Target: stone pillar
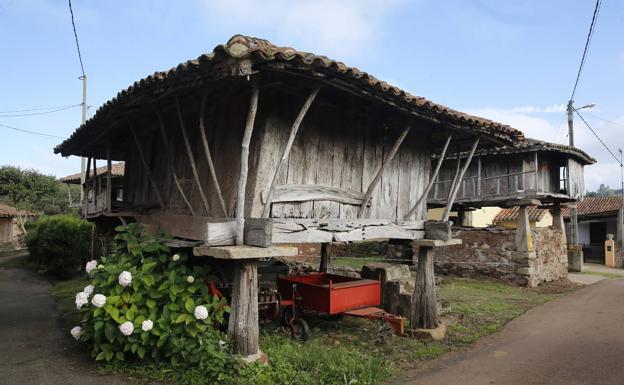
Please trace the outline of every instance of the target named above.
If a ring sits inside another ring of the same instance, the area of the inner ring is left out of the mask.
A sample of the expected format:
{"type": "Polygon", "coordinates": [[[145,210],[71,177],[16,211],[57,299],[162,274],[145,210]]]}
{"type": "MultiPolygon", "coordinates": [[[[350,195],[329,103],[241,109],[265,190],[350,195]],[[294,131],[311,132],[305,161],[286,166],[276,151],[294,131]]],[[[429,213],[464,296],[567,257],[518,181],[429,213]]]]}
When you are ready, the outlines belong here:
{"type": "Polygon", "coordinates": [[[550,213],[552,217],[552,228],[561,231],[563,238],[562,237],[564,244],[568,244],[567,243],[565,231],[565,227],[563,217],[561,213],[561,209],[559,204],[556,204],[551,210],[550,208],[550,213]]]}
{"type": "Polygon", "coordinates": [[[515,241],[516,251],[521,251],[530,252],[534,251],[530,225],[528,213],[528,206],[520,206],[519,211],[517,223],[517,227],[515,233],[515,241]]]}

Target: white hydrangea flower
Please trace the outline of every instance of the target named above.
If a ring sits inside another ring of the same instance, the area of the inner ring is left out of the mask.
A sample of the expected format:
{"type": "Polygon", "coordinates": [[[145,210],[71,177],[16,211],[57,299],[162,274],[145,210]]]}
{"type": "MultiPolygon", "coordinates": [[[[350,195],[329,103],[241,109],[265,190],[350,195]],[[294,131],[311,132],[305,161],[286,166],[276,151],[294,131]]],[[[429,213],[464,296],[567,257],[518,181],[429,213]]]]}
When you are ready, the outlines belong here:
{"type": "Polygon", "coordinates": [[[175,261],[179,261],[180,257],[180,255],[178,254],[174,254],[172,258],[174,262],[175,261]]]}
{"type": "Polygon", "coordinates": [[[106,296],[105,296],[101,294],[95,294],[92,299],[91,302],[94,306],[100,308],[104,306],[106,302],[106,296]]]}
{"type": "Polygon", "coordinates": [[[208,311],[206,307],[202,305],[200,305],[195,307],[194,314],[195,318],[199,320],[203,320],[207,318],[208,316],[208,311]]]}
{"type": "Polygon", "coordinates": [[[131,273],[127,271],[124,271],[120,273],[118,277],[118,281],[120,285],[126,287],[130,285],[132,281],[132,277],[131,273]]]}
{"type": "Polygon", "coordinates": [[[186,280],[187,282],[191,284],[195,281],[194,277],[189,275],[186,280]]]}
{"type": "Polygon", "coordinates": [[[153,327],[153,322],[150,320],[148,319],[143,321],[141,327],[143,331],[150,331],[153,327]]]}
{"type": "Polygon", "coordinates": [[[93,285],[87,285],[83,290],[83,292],[87,294],[87,296],[89,296],[93,293],[94,287],[93,285]]]}
{"type": "Polygon", "coordinates": [[[132,322],[127,321],[120,325],[119,324],[119,329],[123,335],[128,336],[132,334],[134,330],[134,326],[132,322]]]}
{"type": "Polygon", "coordinates": [[[82,307],[83,306],[88,303],[88,299],[89,295],[87,293],[83,292],[80,292],[76,294],[75,301],[77,309],[80,310],[82,307]]]}
{"type": "Polygon", "coordinates": [[[82,332],[82,328],[79,326],[75,326],[70,330],[70,334],[72,335],[75,340],[79,340],[80,337],[82,332]]]}
{"type": "Polygon", "coordinates": [[[97,268],[97,262],[96,260],[92,260],[88,262],[87,263],[85,267],[86,272],[89,274],[95,269],[97,268]]]}

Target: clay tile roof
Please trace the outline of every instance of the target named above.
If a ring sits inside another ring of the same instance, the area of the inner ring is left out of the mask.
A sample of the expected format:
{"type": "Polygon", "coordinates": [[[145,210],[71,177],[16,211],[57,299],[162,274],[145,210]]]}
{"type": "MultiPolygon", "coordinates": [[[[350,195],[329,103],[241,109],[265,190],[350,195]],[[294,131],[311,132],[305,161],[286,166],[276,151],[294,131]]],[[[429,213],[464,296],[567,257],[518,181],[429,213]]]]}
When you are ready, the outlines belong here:
{"type": "MultiPolygon", "coordinates": [[[[3,204],[0,204],[0,217],[3,218],[9,218],[16,217],[18,213],[18,210],[14,207],[3,204]]],[[[24,211],[20,211],[20,214],[25,217],[30,217],[35,216],[35,214],[31,212],[23,210],[24,211]]]]}
{"type": "MultiPolygon", "coordinates": [[[[525,138],[509,146],[500,146],[492,148],[482,148],[477,150],[474,154],[479,156],[494,155],[511,154],[533,152],[550,152],[566,154],[576,159],[585,165],[596,164],[596,160],[582,150],[578,148],[560,144],[543,141],[531,138],[525,138]]],[[[468,152],[461,152],[460,157],[467,157],[468,152]]],[[[456,154],[446,157],[449,158],[455,158],[456,154]]]]}
{"type": "MultiPolygon", "coordinates": [[[[606,197],[586,197],[581,201],[577,203],[577,214],[579,217],[604,216],[616,215],[622,206],[622,196],[608,196],[606,197]]],[[[562,215],[566,218],[570,218],[570,212],[569,208],[562,208],[562,215]]]]}
{"type": "MultiPolygon", "coordinates": [[[[112,164],[111,169],[111,176],[124,176],[125,164],[126,163],[122,162],[112,164]]],[[[73,184],[80,184],[81,173],[77,173],[71,175],[60,178],[59,180],[64,183],[73,184]]],[[[102,167],[98,167],[96,170],[97,175],[103,175],[107,173],[107,165],[102,167]]]]}
{"type": "Polygon", "coordinates": [[[195,82],[199,86],[204,79],[215,79],[215,68],[229,68],[229,76],[247,76],[252,73],[251,68],[261,71],[265,64],[274,64],[282,68],[291,68],[297,71],[308,71],[317,77],[320,72],[327,81],[338,84],[335,80],[357,87],[361,93],[380,98],[391,105],[403,108],[418,115],[438,119],[472,130],[478,133],[493,136],[510,143],[524,138],[523,133],[515,128],[483,118],[466,114],[436,103],[419,96],[415,96],[399,88],[382,81],[354,67],[349,67],[343,63],[323,56],[297,50],[290,47],[278,47],[266,40],[242,35],[235,35],[225,44],[218,45],[211,53],[203,54],[194,60],[190,60],[164,72],[157,72],[136,82],[100,107],[92,118],[77,130],[66,140],[55,148],[55,153],[61,153],[65,156],[71,155],[68,146],[85,128],[97,131],[97,126],[107,124],[107,116],[129,106],[136,99],[150,97],[160,93],[164,93],[166,88],[184,82],[195,82]],[[243,61],[249,62],[245,68],[243,61]]]}
{"type": "MultiPolygon", "coordinates": [[[[518,219],[519,207],[513,207],[511,208],[506,208],[502,209],[495,217],[493,221],[494,223],[503,222],[517,221],[518,219]]],[[[538,222],[543,218],[547,211],[546,209],[541,209],[535,206],[528,206],[529,222],[538,222]]]]}

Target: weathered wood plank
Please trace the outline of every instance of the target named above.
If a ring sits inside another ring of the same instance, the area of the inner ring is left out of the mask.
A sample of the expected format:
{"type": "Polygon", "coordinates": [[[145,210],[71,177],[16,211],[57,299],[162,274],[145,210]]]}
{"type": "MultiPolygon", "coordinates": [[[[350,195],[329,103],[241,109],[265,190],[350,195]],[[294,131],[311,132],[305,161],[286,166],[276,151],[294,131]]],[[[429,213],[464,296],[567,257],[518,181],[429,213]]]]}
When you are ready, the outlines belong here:
{"type": "Polygon", "coordinates": [[[202,99],[201,106],[199,121],[199,129],[201,136],[203,146],[210,175],[216,193],[224,216],[227,217],[229,216],[217,176],[209,146],[206,134],[205,121],[205,116],[206,102],[208,91],[207,87],[204,91],[202,99]]]}
{"type": "Polygon", "coordinates": [[[411,128],[411,121],[406,124],[406,125],[398,137],[395,141],[392,147],[382,163],[379,168],[375,176],[372,181],[368,187],[364,196],[364,204],[360,208],[358,212],[358,217],[361,217],[365,211],[366,205],[379,181],[380,181],[384,171],[387,167],[392,161],[399,147],[407,135],[411,128]]]}
{"type": "Polygon", "coordinates": [[[427,197],[434,183],[437,178],[449,145],[452,138],[452,134],[447,137],[447,138],[437,162],[436,166],[428,184],[424,191],[404,218],[407,221],[416,211],[422,203],[427,197]]]}
{"type": "Polygon", "coordinates": [[[260,259],[274,257],[290,257],[299,255],[297,247],[279,246],[266,247],[266,248],[250,246],[215,246],[202,245],[194,247],[193,254],[196,256],[209,256],[219,259],[242,260],[260,259]]]}
{"type": "Polygon", "coordinates": [[[316,86],[309,95],[301,108],[297,117],[292,125],[287,143],[280,160],[275,170],[270,183],[267,188],[267,199],[262,213],[262,217],[268,217],[270,214],[270,209],[273,195],[273,191],[276,185],[277,178],[286,162],[299,128],[307,112],[318,93],[320,88],[316,86]]]}
{"type": "Polygon", "coordinates": [[[164,118],[160,112],[158,112],[157,116],[159,123],[159,130],[161,137],[166,155],[167,163],[172,175],[174,183],[179,193],[190,212],[194,217],[196,214],[190,202],[183,189],[174,167],[173,158],[170,147],[166,132],[164,118]]]}
{"type": "Polygon", "coordinates": [[[246,218],[245,222],[244,237],[244,241],[245,245],[250,245],[262,247],[269,247],[272,243],[272,239],[273,221],[269,218],[246,218]]]}
{"type": "Polygon", "coordinates": [[[252,85],[252,90],[249,109],[241,146],[241,153],[240,168],[236,206],[236,245],[244,245],[244,224],[245,220],[244,216],[245,212],[245,193],[247,181],[249,151],[249,147],[253,131],[257,108],[259,95],[259,90],[258,85],[254,82],[252,85]]]}
{"type": "Polygon", "coordinates": [[[130,130],[136,146],[138,151],[139,156],[143,165],[148,178],[151,185],[161,208],[165,207],[163,199],[155,181],[151,172],[149,166],[145,157],[143,149],[132,124],[130,124],[130,130]]]}
{"type": "MultiPolygon", "coordinates": [[[[358,205],[362,204],[363,198],[363,194],[357,191],[337,187],[318,185],[290,184],[276,187],[273,194],[273,203],[284,202],[294,202],[317,201],[333,201],[353,205],[358,205]]],[[[262,198],[266,203],[266,196],[262,198]]]]}
{"type": "Polygon", "coordinates": [[[210,212],[208,202],[201,183],[198,172],[193,152],[190,143],[181,109],[178,99],[176,95],[175,100],[176,108],[180,129],[181,130],[188,159],[192,170],[193,176],[204,206],[205,211],[207,214],[210,212]]]}

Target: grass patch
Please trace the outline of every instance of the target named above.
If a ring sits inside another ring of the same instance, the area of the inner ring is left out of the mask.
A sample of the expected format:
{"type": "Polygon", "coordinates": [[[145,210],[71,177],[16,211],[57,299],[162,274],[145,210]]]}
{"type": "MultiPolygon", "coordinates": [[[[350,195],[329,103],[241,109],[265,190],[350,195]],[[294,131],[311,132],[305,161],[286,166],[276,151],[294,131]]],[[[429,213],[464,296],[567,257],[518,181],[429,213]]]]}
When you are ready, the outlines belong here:
{"type": "Polygon", "coordinates": [[[345,257],[338,257],[332,259],[332,264],[336,266],[342,266],[351,267],[359,271],[361,270],[364,265],[376,262],[384,262],[384,260],[381,256],[379,259],[373,258],[345,257]]]}
{"type": "MultiPolygon", "coordinates": [[[[219,383],[235,385],[292,385],[351,384],[374,385],[382,384],[402,371],[414,367],[418,362],[437,358],[450,351],[464,348],[482,337],[498,331],[508,322],[533,307],[558,297],[571,289],[567,287],[551,290],[522,288],[495,282],[453,278],[448,278],[438,288],[439,300],[448,305],[444,316],[450,320],[446,340],[438,342],[427,342],[392,335],[383,323],[348,317],[333,322],[322,316],[305,315],[313,336],[307,343],[299,343],[291,340],[289,330],[273,322],[261,326],[260,346],[270,359],[270,365],[254,364],[240,367],[240,372],[222,379],[219,383]]],[[[207,384],[200,368],[174,369],[168,365],[149,363],[111,363],[100,366],[100,370],[107,373],[124,373],[138,379],[188,385],[200,385],[207,384]]],[[[75,293],[83,288],[86,283],[82,278],[56,283],[52,292],[57,297],[60,309],[71,317],[76,314],[74,302],[75,293]]]]}
{"type": "Polygon", "coordinates": [[[82,317],[76,308],[75,299],[76,293],[81,292],[88,283],[87,279],[82,277],[72,279],[58,282],[53,285],[52,290],[52,294],[55,298],[57,302],[57,307],[66,319],[66,320],[72,324],[76,324],[80,323],[82,317]]]}
{"type": "Polygon", "coordinates": [[[12,251],[14,252],[4,253],[0,254],[0,266],[6,268],[22,269],[37,272],[41,269],[39,265],[29,259],[27,250],[12,251]]]}

